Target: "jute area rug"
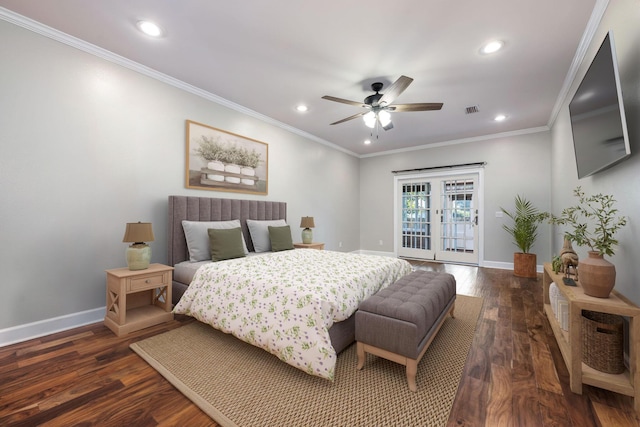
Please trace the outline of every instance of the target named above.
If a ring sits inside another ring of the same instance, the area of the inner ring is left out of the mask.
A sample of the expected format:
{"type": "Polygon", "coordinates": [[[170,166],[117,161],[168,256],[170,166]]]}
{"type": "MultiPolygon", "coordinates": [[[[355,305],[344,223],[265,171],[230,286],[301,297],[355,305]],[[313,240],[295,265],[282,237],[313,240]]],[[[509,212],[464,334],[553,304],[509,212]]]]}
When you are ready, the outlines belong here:
{"type": "Polygon", "coordinates": [[[311,376],[282,362],[275,356],[198,322],[131,344],[131,348],[214,420],[224,427],[276,426],[442,426],[446,424],[469,349],[472,342],[482,303],[482,298],[457,295],[455,318],[448,317],[418,366],[417,381],[418,392],[414,393],[408,389],[404,366],[370,355],[361,371],[356,370],[357,358],[355,344],[339,354],[334,382],[311,376]]]}

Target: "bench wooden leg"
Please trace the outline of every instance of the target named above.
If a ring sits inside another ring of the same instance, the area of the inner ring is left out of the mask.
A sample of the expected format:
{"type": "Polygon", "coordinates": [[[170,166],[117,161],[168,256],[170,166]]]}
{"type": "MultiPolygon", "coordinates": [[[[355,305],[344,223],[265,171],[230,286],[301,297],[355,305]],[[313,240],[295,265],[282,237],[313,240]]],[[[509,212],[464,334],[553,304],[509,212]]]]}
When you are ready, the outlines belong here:
{"type": "Polygon", "coordinates": [[[357,369],[360,370],[363,368],[366,356],[365,355],[364,344],[360,342],[357,342],[357,369]]]}
{"type": "Polygon", "coordinates": [[[407,359],[406,364],[406,370],[407,380],[410,391],[415,392],[417,391],[416,381],[417,367],[418,361],[414,359],[407,359]]]}
{"type": "Polygon", "coordinates": [[[455,305],[455,301],[452,305],[450,310],[449,313],[451,317],[451,318],[455,318],[454,313],[455,305]]]}

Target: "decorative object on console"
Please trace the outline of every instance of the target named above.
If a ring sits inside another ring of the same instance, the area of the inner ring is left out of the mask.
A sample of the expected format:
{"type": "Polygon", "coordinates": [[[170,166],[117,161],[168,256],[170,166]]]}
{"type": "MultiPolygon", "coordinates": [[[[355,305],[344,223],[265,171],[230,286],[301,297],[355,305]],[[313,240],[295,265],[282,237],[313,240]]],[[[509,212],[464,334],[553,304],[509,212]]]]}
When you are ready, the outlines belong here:
{"type": "Polygon", "coordinates": [[[562,271],[563,265],[562,266],[562,261],[559,255],[557,255],[552,258],[552,268],[554,272],[556,274],[562,271]]]}
{"type": "Polygon", "coordinates": [[[578,280],[578,272],[577,268],[579,263],[579,258],[572,246],[571,240],[565,236],[563,247],[560,252],[561,271],[565,273],[565,277],[570,278],[571,272],[571,268],[573,267],[574,272],[576,280],[578,280]]]}
{"type": "Polygon", "coordinates": [[[625,216],[618,216],[618,210],[614,207],[615,199],[610,195],[597,194],[592,196],[586,196],[579,185],[574,191],[574,195],[579,199],[577,205],[564,209],[559,217],[551,215],[551,223],[570,226],[571,230],[566,232],[565,237],[579,245],[589,247],[588,258],[580,260],[580,276],[579,281],[587,295],[602,298],[608,298],[615,285],[615,265],[604,259],[604,255],[614,255],[613,248],[619,243],[614,237],[616,232],[626,224],[627,220],[625,216]]]}
{"type": "Polygon", "coordinates": [[[312,243],[312,232],[311,228],[314,228],[315,226],[313,217],[307,217],[302,217],[301,220],[300,227],[303,228],[302,233],[302,242],[306,244],[312,243]]]}
{"type": "Polygon", "coordinates": [[[503,224],[503,229],[509,233],[513,239],[513,243],[522,251],[514,253],[514,275],[519,277],[532,278],[537,278],[536,264],[537,258],[535,254],[529,252],[537,237],[537,230],[539,223],[548,217],[547,213],[541,212],[529,201],[525,198],[518,195],[515,198],[515,212],[510,212],[501,207],[502,212],[508,216],[513,221],[513,225],[503,224]]]}
{"type": "Polygon", "coordinates": [[[139,222],[135,223],[127,223],[123,242],[132,243],[126,250],[126,257],[129,270],[143,270],[148,268],[151,258],[151,249],[145,242],[154,241],[154,237],[151,223],[146,223],[139,222]]]}
{"type": "Polygon", "coordinates": [[[186,154],[186,187],[191,188],[259,194],[267,195],[268,181],[268,145],[262,142],[231,133],[202,124],[187,120],[186,154]]]}

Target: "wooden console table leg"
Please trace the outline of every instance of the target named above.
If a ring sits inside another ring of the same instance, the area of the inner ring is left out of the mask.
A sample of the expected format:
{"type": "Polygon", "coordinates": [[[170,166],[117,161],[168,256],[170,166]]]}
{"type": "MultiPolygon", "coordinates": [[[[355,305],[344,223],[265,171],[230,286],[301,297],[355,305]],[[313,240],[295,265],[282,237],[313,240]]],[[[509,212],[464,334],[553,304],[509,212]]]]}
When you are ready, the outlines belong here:
{"type": "Polygon", "coordinates": [[[582,394],[582,344],[581,321],[582,311],[578,304],[571,304],[569,332],[570,336],[569,340],[570,344],[571,360],[571,366],[569,367],[570,381],[570,385],[571,391],[578,394],[582,394]]]}

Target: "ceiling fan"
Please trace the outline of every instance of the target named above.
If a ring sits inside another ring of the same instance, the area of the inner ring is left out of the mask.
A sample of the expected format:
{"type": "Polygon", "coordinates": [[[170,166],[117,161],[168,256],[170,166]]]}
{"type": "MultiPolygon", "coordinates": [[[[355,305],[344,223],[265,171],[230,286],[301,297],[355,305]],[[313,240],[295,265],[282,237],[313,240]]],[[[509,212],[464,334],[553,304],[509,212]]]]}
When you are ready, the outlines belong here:
{"type": "Polygon", "coordinates": [[[393,128],[393,124],[391,120],[390,112],[428,111],[433,110],[440,110],[444,103],[422,103],[400,104],[391,105],[400,94],[412,83],[413,79],[405,76],[401,76],[392,84],[386,90],[384,94],[378,92],[383,89],[383,83],[378,82],[372,83],[371,88],[376,93],[365,98],[363,103],[348,100],[331,96],[323,96],[322,99],[338,102],[350,105],[359,106],[368,110],[348,117],[330,124],[332,125],[339,124],[362,116],[367,127],[374,128],[378,124],[385,130],[389,130],[393,128]]]}

